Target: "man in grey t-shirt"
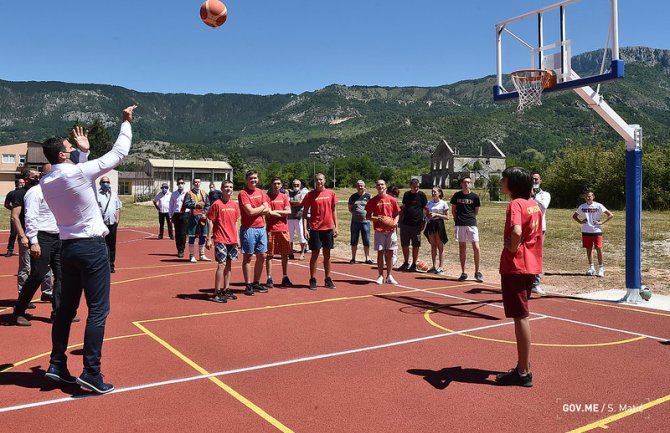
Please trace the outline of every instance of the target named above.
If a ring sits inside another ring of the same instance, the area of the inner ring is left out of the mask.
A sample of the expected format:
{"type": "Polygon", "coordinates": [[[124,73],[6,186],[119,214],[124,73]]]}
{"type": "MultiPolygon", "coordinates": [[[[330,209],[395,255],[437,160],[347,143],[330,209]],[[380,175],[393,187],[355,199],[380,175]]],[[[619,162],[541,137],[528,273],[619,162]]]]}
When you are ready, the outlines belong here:
{"type": "Polygon", "coordinates": [[[292,182],[291,187],[288,191],[289,201],[291,208],[291,213],[287,218],[289,233],[291,244],[291,253],[288,258],[294,261],[295,257],[293,251],[293,240],[295,235],[297,234],[300,245],[300,260],[304,260],[304,256],[306,247],[306,241],[304,237],[302,222],[303,214],[303,210],[302,201],[308,190],[302,188],[302,182],[298,179],[294,179],[292,182]]]}
{"type": "Polygon", "coordinates": [[[352,258],[349,264],[355,264],[356,260],[357,246],[359,237],[362,237],[366,264],[370,264],[374,263],[369,258],[370,232],[370,222],[367,220],[365,206],[371,198],[369,193],[365,192],[365,184],[363,180],[358,180],[356,184],[357,192],[351,195],[348,201],[348,207],[349,211],[352,215],[351,224],[351,246],[352,258]]]}

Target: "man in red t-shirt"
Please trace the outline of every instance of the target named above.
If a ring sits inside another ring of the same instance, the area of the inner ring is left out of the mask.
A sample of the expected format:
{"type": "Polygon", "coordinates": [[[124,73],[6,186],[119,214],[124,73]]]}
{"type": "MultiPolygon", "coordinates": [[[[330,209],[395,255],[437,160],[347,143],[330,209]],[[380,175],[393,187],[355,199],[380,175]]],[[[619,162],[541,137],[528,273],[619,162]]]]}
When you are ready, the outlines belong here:
{"type": "Polygon", "coordinates": [[[398,284],[392,275],[393,255],[397,248],[397,237],[395,232],[395,228],[398,224],[400,208],[395,198],[387,193],[387,188],[385,180],[379,179],[376,183],[378,194],[369,200],[365,207],[366,213],[366,218],[373,221],[374,233],[374,248],[377,252],[378,273],[377,284],[383,284],[384,282],[394,285],[398,284]],[[379,220],[385,216],[393,218],[394,228],[385,228],[380,225],[379,220]],[[387,275],[386,280],[384,277],[384,268],[386,266],[387,275]],[[384,260],[387,264],[384,266],[384,260]]]}
{"type": "Polygon", "coordinates": [[[214,244],[215,250],[215,258],[218,264],[215,276],[215,292],[213,300],[222,303],[226,303],[228,299],[238,299],[230,290],[231,267],[233,260],[237,260],[239,244],[237,230],[237,221],[240,217],[239,205],[231,199],[233,188],[233,181],[227,180],[221,184],[222,200],[216,200],[210,207],[206,215],[208,222],[206,249],[211,249],[214,244]]]}
{"type": "Polygon", "coordinates": [[[501,191],[513,198],[507,208],[504,232],[504,246],[500,261],[501,286],[505,315],[514,319],[518,359],[517,366],[508,372],[496,375],[496,382],[501,385],[515,385],[529,387],[533,386],[530,362],[531,337],[528,304],[535,275],[542,273],[542,212],[537,203],[530,198],[533,185],[533,181],[529,172],[522,168],[510,167],[502,172],[501,191]]]}
{"type": "Polygon", "coordinates": [[[267,287],[273,288],[272,271],[272,260],[274,255],[280,255],[283,274],[281,285],[284,287],[293,287],[287,273],[289,255],[292,253],[292,247],[289,238],[287,218],[291,213],[291,208],[288,195],[279,191],[282,186],[282,181],[280,177],[276,176],[272,179],[271,186],[271,191],[268,195],[269,199],[270,210],[266,217],[266,226],[268,241],[268,253],[266,257],[267,287]]]}
{"type": "Polygon", "coordinates": [[[245,173],[246,187],[238,194],[238,200],[241,216],[240,239],[243,256],[242,268],[245,281],[245,295],[254,296],[254,291],[265,293],[269,290],[259,283],[262,272],[267,250],[267,238],[264,217],[270,211],[268,195],[261,189],[256,187],[259,181],[258,175],[255,170],[250,170],[245,173]],[[251,270],[251,260],[253,255],[257,256],[253,272],[253,281],[251,270]]]}
{"type": "Polygon", "coordinates": [[[311,213],[309,227],[307,227],[307,220],[303,218],[304,233],[311,251],[309,290],[316,290],[317,286],[315,277],[317,260],[321,249],[323,249],[323,260],[325,275],[325,288],[336,289],[330,274],[330,251],[334,246],[334,239],[338,234],[338,224],[337,215],[335,210],[337,201],[334,191],[325,188],[325,175],[318,172],[315,176],[315,189],[309,192],[303,200],[304,214],[311,213]]]}

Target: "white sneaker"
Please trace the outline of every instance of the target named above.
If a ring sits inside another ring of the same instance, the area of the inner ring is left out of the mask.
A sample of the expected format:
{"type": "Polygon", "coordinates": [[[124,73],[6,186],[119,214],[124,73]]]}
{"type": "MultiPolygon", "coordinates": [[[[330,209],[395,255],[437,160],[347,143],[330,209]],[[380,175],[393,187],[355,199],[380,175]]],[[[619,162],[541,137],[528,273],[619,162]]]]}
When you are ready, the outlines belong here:
{"type": "Polygon", "coordinates": [[[207,257],[207,256],[203,254],[204,255],[200,255],[199,260],[202,261],[211,261],[211,259],[207,257]]]}
{"type": "Polygon", "coordinates": [[[376,281],[376,284],[382,285],[384,283],[384,279],[383,275],[379,275],[376,281]]]}
{"type": "Polygon", "coordinates": [[[389,275],[386,280],[386,283],[389,284],[393,285],[397,285],[398,283],[393,277],[392,275],[389,275]]]}
{"type": "Polygon", "coordinates": [[[532,289],[532,293],[538,294],[541,295],[545,295],[546,293],[539,285],[537,286],[533,286],[532,289]]]}
{"type": "Polygon", "coordinates": [[[439,275],[445,275],[445,273],[442,267],[436,269],[437,272],[435,272],[439,275]]]}
{"type": "Polygon", "coordinates": [[[587,277],[588,276],[592,276],[595,275],[595,271],[594,267],[590,267],[586,272],[587,277]]]}
{"type": "Polygon", "coordinates": [[[196,259],[195,259],[194,255],[190,255],[190,262],[192,263],[196,263],[196,259]]]}
{"type": "Polygon", "coordinates": [[[604,277],[604,267],[602,266],[600,266],[598,270],[597,276],[600,277],[604,277]]]}

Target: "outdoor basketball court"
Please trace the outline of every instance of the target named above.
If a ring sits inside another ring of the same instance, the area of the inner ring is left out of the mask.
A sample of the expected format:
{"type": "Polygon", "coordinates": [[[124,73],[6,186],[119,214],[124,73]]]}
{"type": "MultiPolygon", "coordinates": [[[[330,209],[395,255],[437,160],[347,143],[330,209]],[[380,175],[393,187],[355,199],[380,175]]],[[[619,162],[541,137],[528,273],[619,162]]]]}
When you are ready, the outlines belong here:
{"type": "MultiPolygon", "coordinates": [[[[670,377],[657,368],[667,363],[670,313],[603,302],[548,296],[531,300],[534,388],[495,386],[494,375],[515,366],[514,324],[503,316],[499,287],[424,274],[397,274],[400,286],[375,285],[376,270],[368,265],[349,265],[345,259],[336,259],[333,268],[337,289],[307,290],[307,262],[290,261],[290,276],[297,288],[278,289],[222,304],[211,302],[215,263],[190,263],[174,256],[174,244],[139,229],[121,229],[116,273],[112,277],[112,311],[108,319],[102,371],[117,390],[106,396],[89,395],[77,386],[58,388],[44,378],[50,346],[49,304],[38,304],[31,327],[0,326],[3,371],[0,375],[0,412],[4,431],[72,431],[86,428],[101,431],[294,431],[298,432],[455,430],[460,431],[587,431],[605,427],[613,431],[662,431],[670,412],[670,377]]],[[[0,260],[2,290],[0,316],[4,324],[14,301],[15,259],[0,260]]],[[[73,324],[68,363],[73,374],[81,373],[84,322],[73,324]]],[[[234,265],[233,282],[242,279],[239,261],[234,265]]],[[[78,315],[86,317],[84,306],[78,315]]]]}

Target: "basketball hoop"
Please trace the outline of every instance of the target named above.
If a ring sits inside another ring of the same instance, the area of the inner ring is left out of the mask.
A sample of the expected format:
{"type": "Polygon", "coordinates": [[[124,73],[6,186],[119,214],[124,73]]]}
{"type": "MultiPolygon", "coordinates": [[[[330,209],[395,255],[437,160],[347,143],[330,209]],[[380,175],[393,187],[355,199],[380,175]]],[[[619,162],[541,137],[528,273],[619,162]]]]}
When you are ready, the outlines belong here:
{"type": "Polygon", "coordinates": [[[542,92],[545,88],[552,87],[556,82],[555,76],[552,71],[543,69],[528,69],[526,70],[519,70],[511,73],[511,78],[519,96],[518,101],[518,111],[522,111],[531,106],[537,106],[542,105],[541,98],[542,92]]]}

